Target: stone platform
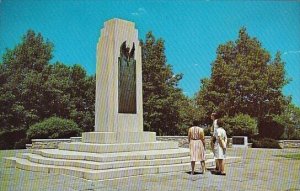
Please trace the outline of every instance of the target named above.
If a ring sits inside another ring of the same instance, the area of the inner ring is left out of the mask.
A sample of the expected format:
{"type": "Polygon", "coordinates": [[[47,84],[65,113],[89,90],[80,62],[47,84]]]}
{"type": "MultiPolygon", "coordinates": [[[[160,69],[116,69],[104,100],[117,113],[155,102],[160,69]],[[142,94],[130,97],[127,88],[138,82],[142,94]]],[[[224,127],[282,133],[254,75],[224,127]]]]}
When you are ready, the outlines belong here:
{"type": "MultiPolygon", "coordinates": [[[[190,158],[188,155],[188,149],[153,150],[152,151],[130,152],[131,153],[126,152],[114,154],[110,153],[95,154],[80,152],[68,152],[57,150],[48,149],[46,150],[34,150],[30,153],[26,153],[18,156],[5,158],[6,167],[15,167],[20,169],[38,172],[55,173],[64,174],[86,179],[91,180],[101,180],[119,178],[141,175],[188,171],[190,170],[190,158]]],[[[206,167],[212,167],[215,165],[212,153],[206,153],[206,167]]],[[[238,162],[240,159],[236,157],[229,157],[226,161],[227,163],[238,162]]]]}
{"type": "Polygon", "coordinates": [[[124,178],[120,178],[100,180],[90,180],[62,174],[54,173],[35,172],[13,168],[5,168],[3,157],[9,157],[19,155],[30,150],[4,150],[0,151],[0,190],[19,191],[30,191],[35,190],[52,191],[56,190],[71,191],[79,190],[108,191],[118,191],[122,190],[127,191],[141,191],[172,190],[176,191],[183,190],[208,190],[212,191],[245,190],[270,190],[275,191],[300,190],[300,180],[299,173],[300,165],[299,160],[290,159],[282,156],[289,156],[299,154],[300,149],[283,149],[229,148],[226,153],[230,156],[240,156],[240,162],[225,165],[227,176],[221,176],[213,174],[208,171],[204,174],[200,174],[200,164],[196,163],[196,175],[190,175],[190,170],[177,172],[153,174],[149,174],[138,176],[132,176],[124,178]]]}
{"type": "MultiPolygon", "coordinates": [[[[60,143],[58,149],[32,149],[27,153],[20,154],[14,157],[8,157],[3,159],[8,167],[14,167],[25,170],[50,173],[57,173],[69,175],[90,180],[102,180],[142,175],[186,171],[190,170],[190,165],[189,148],[178,148],[178,142],[170,141],[162,141],[126,143],[106,143],[102,144],[98,143],[92,143],[95,137],[102,136],[101,133],[90,133],[92,134],[83,136],[83,142],[60,143]]],[[[215,164],[212,153],[206,152],[206,167],[213,167],[215,164]]],[[[226,163],[238,162],[241,159],[234,157],[228,157],[226,163]]],[[[132,138],[126,138],[127,141],[132,138]]]]}

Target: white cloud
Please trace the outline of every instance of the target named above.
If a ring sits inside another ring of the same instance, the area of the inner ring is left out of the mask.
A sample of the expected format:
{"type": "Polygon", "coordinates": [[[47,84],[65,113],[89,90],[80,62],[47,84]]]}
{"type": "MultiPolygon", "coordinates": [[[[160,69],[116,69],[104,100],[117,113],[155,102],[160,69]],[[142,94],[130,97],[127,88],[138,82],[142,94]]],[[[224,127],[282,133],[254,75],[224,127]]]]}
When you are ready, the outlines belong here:
{"type": "Polygon", "coordinates": [[[146,12],[145,8],[140,7],[139,9],[138,7],[138,10],[134,12],[130,13],[132,14],[130,15],[137,16],[147,13],[146,12]]]}
{"type": "Polygon", "coordinates": [[[297,51],[287,51],[283,53],[283,55],[292,54],[300,54],[300,50],[295,50],[297,51]]]}
{"type": "Polygon", "coordinates": [[[143,8],[138,8],[138,12],[142,13],[146,13],[146,10],[143,8]]]}

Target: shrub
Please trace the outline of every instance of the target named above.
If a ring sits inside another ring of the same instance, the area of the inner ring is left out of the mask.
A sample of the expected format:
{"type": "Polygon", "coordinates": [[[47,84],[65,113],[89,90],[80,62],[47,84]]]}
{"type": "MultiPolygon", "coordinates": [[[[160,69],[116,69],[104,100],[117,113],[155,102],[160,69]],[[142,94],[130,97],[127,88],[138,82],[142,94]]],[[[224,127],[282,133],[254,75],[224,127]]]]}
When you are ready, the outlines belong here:
{"type": "Polygon", "coordinates": [[[27,138],[23,138],[21,139],[14,144],[14,149],[26,149],[26,144],[30,142],[27,138]]]}
{"type": "Polygon", "coordinates": [[[281,148],[279,144],[276,140],[268,138],[264,138],[260,139],[256,139],[258,140],[252,139],[252,148],[275,148],[279,149],[281,148]]]}
{"type": "Polygon", "coordinates": [[[188,134],[189,126],[188,126],[184,124],[178,128],[178,135],[181,136],[187,136],[188,134]]]}
{"type": "Polygon", "coordinates": [[[300,139],[300,129],[296,127],[299,127],[299,122],[297,122],[298,119],[293,115],[291,114],[289,115],[285,113],[280,115],[275,115],[273,116],[273,120],[284,128],[284,132],[281,136],[280,139],[300,139]]]}
{"type": "Polygon", "coordinates": [[[22,129],[12,129],[8,131],[4,131],[0,132],[0,149],[13,149],[17,147],[18,148],[25,148],[25,142],[22,147],[21,144],[22,143],[18,143],[18,145],[16,145],[16,141],[17,142],[21,140],[19,139],[26,138],[26,132],[22,129]]]}
{"type": "Polygon", "coordinates": [[[226,129],[227,136],[247,136],[251,137],[256,134],[257,134],[258,130],[257,125],[257,121],[249,116],[249,115],[242,114],[238,114],[233,117],[227,117],[229,116],[224,117],[225,124],[224,127],[225,131],[226,129]]]}
{"type": "Polygon", "coordinates": [[[300,129],[296,129],[293,134],[290,138],[291,139],[296,140],[300,140],[300,129]]]}
{"type": "Polygon", "coordinates": [[[74,121],[70,120],[63,119],[56,117],[52,117],[50,118],[45,120],[39,123],[33,124],[35,125],[30,126],[27,132],[27,138],[30,139],[35,139],[37,138],[44,139],[51,138],[49,139],[64,138],[68,138],[74,136],[79,136],[82,131],[74,121]]]}
{"type": "Polygon", "coordinates": [[[260,121],[258,125],[259,127],[259,133],[261,137],[264,137],[274,139],[278,139],[283,135],[284,131],[284,125],[277,121],[276,121],[274,116],[267,116],[261,120],[260,121]]]}
{"type": "Polygon", "coordinates": [[[210,127],[211,126],[209,126],[202,127],[204,130],[204,135],[207,136],[211,136],[210,127]]]}

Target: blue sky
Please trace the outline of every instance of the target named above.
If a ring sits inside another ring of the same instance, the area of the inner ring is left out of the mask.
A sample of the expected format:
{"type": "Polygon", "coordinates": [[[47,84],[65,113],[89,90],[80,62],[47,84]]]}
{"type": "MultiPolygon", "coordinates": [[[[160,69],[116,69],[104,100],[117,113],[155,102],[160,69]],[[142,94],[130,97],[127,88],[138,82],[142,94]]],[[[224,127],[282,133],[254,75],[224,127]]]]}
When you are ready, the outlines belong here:
{"type": "Polygon", "coordinates": [[[68,65],[79,64],[83,66],[89,74],[94,74],[96,66],[96,46],[104,21],[114,18],[120,18],[135,22],[138,30],[140,39],[144,39],[147,32],[151,30],[157,38],[161,37],[165,40],[166,52],[168,63],[172,65],[175,73],[185,74],[179,85],[187,96],[192,96],[200,89],[200,79],[211,76],[211,64],[215,58],[218,45],[237,38],[239,29],[245,25],[250,36],[258,38],[265,49],[269,51],[273,58],[277,50],[282,52],[282,58],[286,63],[287,77],[293,79],[284,89],[284,94],[292,96],[293,102],[300,107],[300,1],[294,1],[208,1],[198,1],[194,0],[186,1],[140,1],[124,0],[120,1],[94,0],[87,1],[75,0],[42,0],[38,1],[26,0],[0,0],[0,56],[4,53],[6,48],[14,48],[29,28],[41,34],[55,44],[53,62],[60,61],[68,65]]]}

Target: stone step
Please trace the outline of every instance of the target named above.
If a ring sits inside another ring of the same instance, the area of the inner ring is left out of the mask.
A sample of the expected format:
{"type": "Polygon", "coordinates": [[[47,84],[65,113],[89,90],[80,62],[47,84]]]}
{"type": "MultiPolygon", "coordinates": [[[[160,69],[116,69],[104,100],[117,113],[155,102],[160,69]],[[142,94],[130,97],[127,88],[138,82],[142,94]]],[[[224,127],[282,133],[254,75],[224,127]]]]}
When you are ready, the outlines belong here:
{"type": "Polygon", "coordinates": [[[70,137],[71,142],[82,142],[82,137],[70,137]]]}
{"type": "MultiPolygon", "coordinates": [[[[166,173],[182,171],[190,171],[190,163],[175,164],[169,165],[149,166],[133,167],[112,169],[98,170],[93,170],[84,168],[64,166],[47,165],[43,164],[39,164],[29,161],[25,159],[13,157],[4,158],[4,162],[9,163],[9,165],[13,165],[17,168],[25,170],[42,172],[49,173],[56,173],[69,175],[77,177],[84,178],[90,180],[101,180],[119,178],[133,176],[149,174],[166,173]]],[[[226,163],[239,162],[241,158],[233,157],[229,157],[225,160],[226,163]]],[[[214,159],[210,159],[206,161],[206,167],[210,167],[215,166],[214,159]]]]}
{"type": "Polygon", "coordinates": [[[154,142],[134,143],[125,143],[105,144],[81,143],[82,142],[61,143],[58,146],[59,149],[62,150],[78,151],[82,152],[101,153],[121,152],[138,151],[157,150],[174,149],[178,148],[178,142],[170,141],[158,141],[154,142]]]}
{"type": "Polygon", "coordinates": [[[155,142],[156,140],[156,133],[154,132],[148,132],[142,131],[144,132],[86,132],[82,133],[82,142],[87,143],[109,144],[118,143],[132,143],[151,142],[155,142]]]}
{"type": "Polygon", "coordinates": [[[67,166],[83,168],[97,170],[111,169],[124,168],[130,167],[149,166],[168,165],[175,164],[188,163],[190,162],[190,158],[189,156],[185,157],[175,158],[161,159],[147,160],[130,160],[126,161],[104,162],[95,162],[93,161],[75,160],[58,159],[48,158],[39,155],[28,153],[27,154],[23,154],[23,158],[29,160],[30,162],[47,165],[63,166],[67,166]]]}
{"type": "MultiPolygon", "coordinates": [[[[78,160],[82,160],[100,162],[126,161],[129,160],[139,160],[162,159],[173,158],[184,157],[189,156],[189,149],[183,148],[176,149],[159,150],[143,151],[124,152],[112,153],[94,153],[82,152],[70,151],[55,149],[44,149],[34,150],[30,151],[34,154],[37,154],[49,158],[59,159],[78,160]]],[[[207,150],[206,156],[207,160],[213,158],[213,154],[207,150]]],[[[23,156],[19,156],[20,158],[23,156]]]]}

